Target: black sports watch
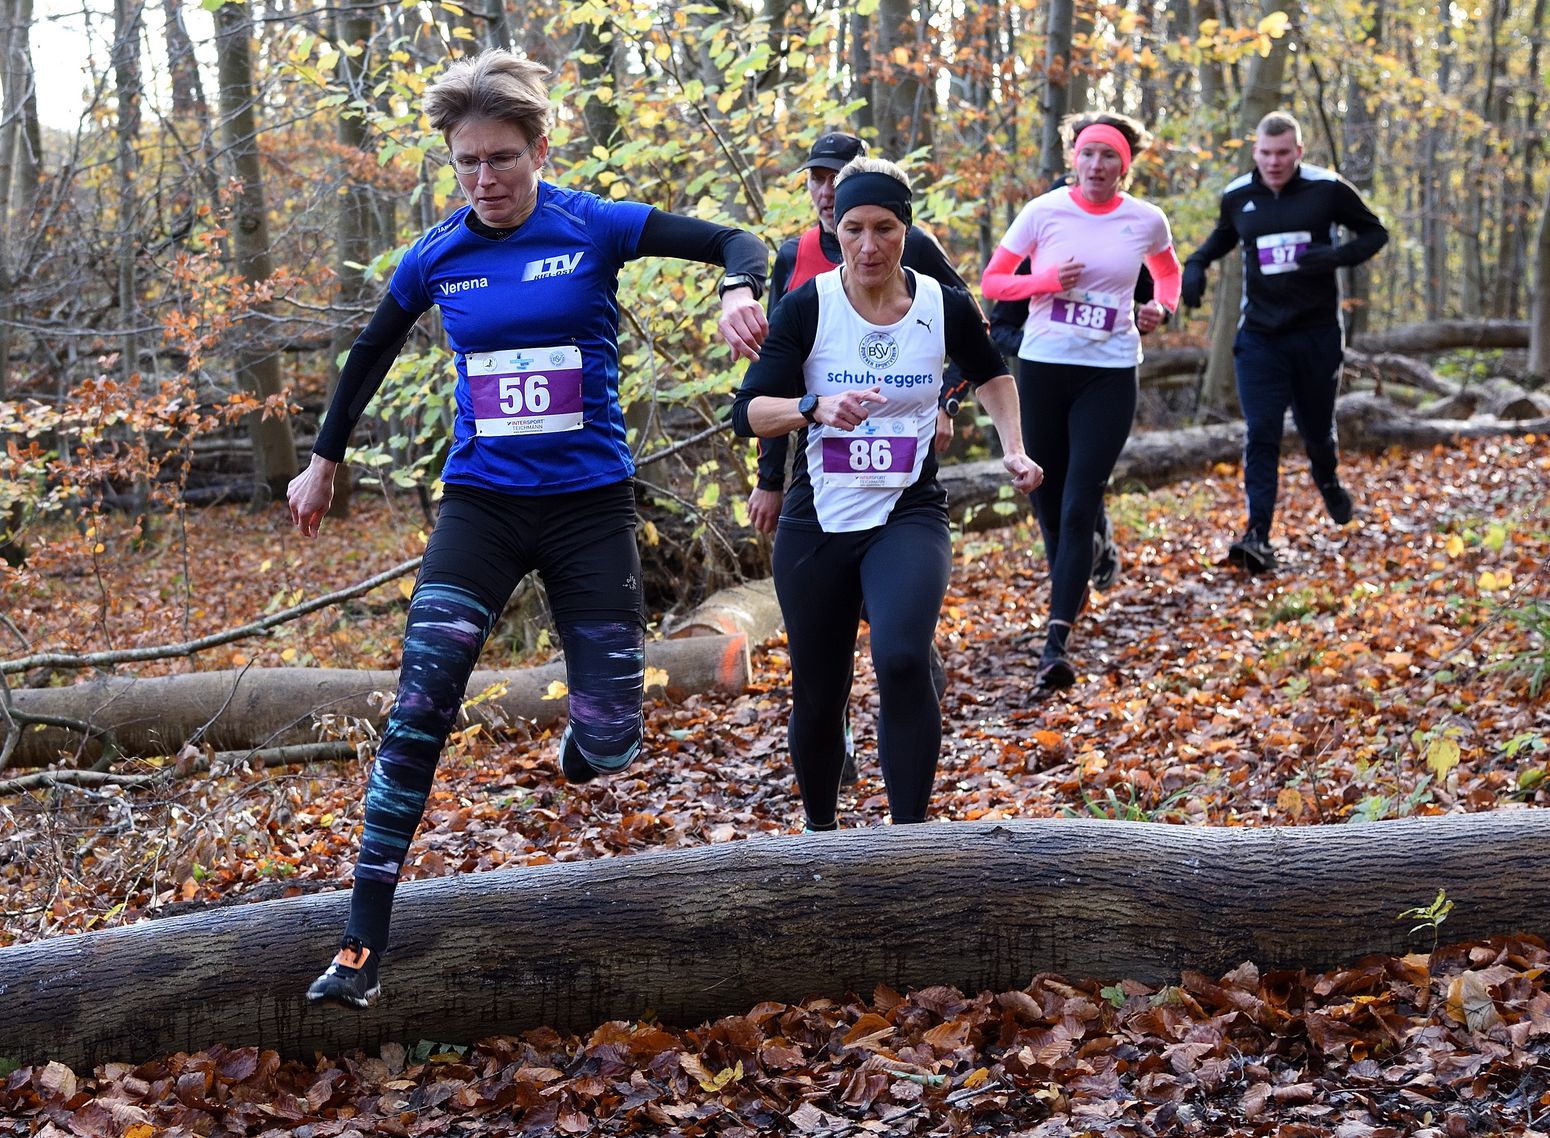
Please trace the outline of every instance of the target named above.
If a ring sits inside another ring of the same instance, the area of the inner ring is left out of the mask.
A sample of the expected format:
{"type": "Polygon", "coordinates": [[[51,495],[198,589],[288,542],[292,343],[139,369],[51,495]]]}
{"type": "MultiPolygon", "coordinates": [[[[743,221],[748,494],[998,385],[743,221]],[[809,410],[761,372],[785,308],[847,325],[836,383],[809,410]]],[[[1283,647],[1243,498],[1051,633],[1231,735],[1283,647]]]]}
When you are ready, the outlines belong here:
{"type": "Polygon", "coordinates": [[[961,408],[961,399],[955,396],[950,396],[942,401],[941,406],[941,410],[946,413],[949,418],[956,418],[961,408]]]}
{"type": "Polygon", "coordinates": [[[718,297],[723,296],[729,289],[747,287],[752,291],[755,300],[762,299],[764,292],[764,286],[762,281],[754,275],[744,273],[724,274],[718,285],[718,297]]]}
{"type": "Polygon", "coordinates": [[[815,394],[809,393],[801,397],[796,408],[808,424],[813,424],[815,420],[815,413],[820,398],[815,394]]]}

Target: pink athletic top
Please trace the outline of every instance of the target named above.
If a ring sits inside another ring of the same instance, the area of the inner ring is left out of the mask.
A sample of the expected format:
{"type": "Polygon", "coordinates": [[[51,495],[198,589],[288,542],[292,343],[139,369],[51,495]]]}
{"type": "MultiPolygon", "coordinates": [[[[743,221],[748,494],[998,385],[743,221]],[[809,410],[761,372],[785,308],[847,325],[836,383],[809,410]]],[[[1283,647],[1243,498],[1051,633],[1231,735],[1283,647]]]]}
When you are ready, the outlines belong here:
{"type": "MultiPolygon", "coordinates": [[[[1159,280],[1158,301],[1172,310],[1177,304],[1177,263],[1166,218],[1159,208],[1121,193],[1103,207],[1092,206],[1072,191],[1048,193],[1029,201],[1006,232],[991,266],[1032,256],[1031,278],[1019,278],[1032,293],[1019,356],[1029,360],[1117,367],[1131,367],[1142,360],[1140,336],[1133,319],[1133,295],[1143,261],[1173,269],[1166,286],[1159,280]],[[1061,264],[1074,259],[1085,266],[1074,288],[1060,292],[1054,276],[1061,264]]],[[[986,296],[991,295],[988,270],[986,296]]]]}

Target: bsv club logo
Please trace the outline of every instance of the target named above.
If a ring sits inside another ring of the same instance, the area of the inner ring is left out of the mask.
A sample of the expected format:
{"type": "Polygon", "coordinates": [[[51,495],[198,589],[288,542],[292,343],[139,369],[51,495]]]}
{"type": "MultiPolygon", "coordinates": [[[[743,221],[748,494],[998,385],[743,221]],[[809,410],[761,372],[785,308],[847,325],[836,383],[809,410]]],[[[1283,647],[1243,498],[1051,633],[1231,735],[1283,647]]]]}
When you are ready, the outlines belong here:
{"type": "Polygon", "coordinates": [[[895,363],[899,355],[899,345],[891,333],[874,331],[866,334],[859,342],[859,355],[864,366],[873,369],[886,369],[895,363]]]}

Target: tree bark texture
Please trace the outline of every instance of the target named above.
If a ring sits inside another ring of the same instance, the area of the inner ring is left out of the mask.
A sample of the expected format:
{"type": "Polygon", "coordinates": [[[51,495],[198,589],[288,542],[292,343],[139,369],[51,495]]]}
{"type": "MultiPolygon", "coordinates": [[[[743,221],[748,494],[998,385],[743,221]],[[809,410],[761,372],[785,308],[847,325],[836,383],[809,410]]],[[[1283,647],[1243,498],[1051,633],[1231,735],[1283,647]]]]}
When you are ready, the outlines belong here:
{"type": "Polygon", "coordinates": [[[299,1058],[424,1039],[460,1044],[541,1026],[582,1033],[602,1022],[654,1013],[666,1024],[692,1025],[771,1002],[948,984],[970,993],[1024,986],[1041,973],[1163,985],[1188,968],[1216,976],[1249,959],[1264,969],[1328,969],[1374,953],[1397,954],[1431,947],[1398,913],[1445,892],[1456,905],[1441,931],[1447,943],[1513,933],[1550,934],[1550,811],[1527,810],[1303,828],[1204,828],[1088,820],[951,823],[781,837],[409,883],[400,888],[379,1005],[362,1013],[306,1005],[302,993],[333,951],[349,902],[345,891],[261,903],[0,949],[3,1053],[25,1064],[57,1060],[83,1071],[105,1061],[135,1062],[212,1045],[258,1046],[299,1058]]]}
{"type": "MultiPolygon", "coordinates": [[[[1202,411],[1229,416],[1236,405],[1236,388],[1232,352],[1239,316],[1239,303],[1243,288],[1241,248],[1236,248],[1218,262],[1221,267],[1219,284],[1213,300],[1211,331],[1211,357],[1203,379],[1199,404],[1202,411]]],[[[1263,116],[1280,107],[1291,37],[1287,34],[1272,41],[1268,55],[1251,57],[1249,77],[1241,97],[1238,118],[1238,137],[1252,136],[1263,116]]],[[[1270,15],[1281,7],[1278,0],[1262,0],[1263,15],[1270,15]]]]}
{"type": "MultiPolygon", "coordinates": [[[[331,715],[365,718],[380,726],[397,685],[397,672],[304,668],[203,672],[152,678],[113,677],[62,688],[13,689],[11,706],[20,714],[64,717],[108,731],[123,754],[143,756],[176,754],[197,730],[200,743],[222,750],[293,745],[317,740],[316,716],[331,715]]],[[[715,690],[742,691],[750,677],[748,637],[741,633],[647,642],[646,665],[667,672],[666,689],[670,696],[715,690]]],[[[496,684],[505,684],[505,692],[479,702],[468,709],[470,719],[501,723],[524,719],[541,724],[556,722],[568,712],[566,698],[549,698],[550,685],[566,679],[563,662],[531,668],[475,671],[466,694],[471,701],[496,684]]],[[[29,727],[21,735],[10,764],[19,768],[52,764],[82,748],[80,732],[56,727],[29,727]]],[[[93,740],[81,753],[84,760],[95,760],[99,745],[93,740]]]]}
{"type": "MultiPolygon", "coordinates": [[[[221,6],[215,13],[220,106],[224,141],[240,186],[234,205],[232,228],[236,267],[244,281],[260,286],[273,275],[262,168],[257,142],[257,122],[250,41],[252,16],[246,5],[232,3],[221,6]]],[[[288,418],[277,416],[250,415],[249,429],[254,442],[256,490],[277,499],[284,496],[287,483],[297,472],[297,455],[288,418]]],[[[280,394],[282,386],[278,352],[255,345],[239,352],[238,375],[248,391],[260,400],[280,394]]]]}
{"type": "Polygon", "coordinates": [[[1537,229],[1534,280],[1530,310],[1530,343],[1528,369],[1531,374],[1550,381],[1550,185],[1547,184],[1537,229]]]}

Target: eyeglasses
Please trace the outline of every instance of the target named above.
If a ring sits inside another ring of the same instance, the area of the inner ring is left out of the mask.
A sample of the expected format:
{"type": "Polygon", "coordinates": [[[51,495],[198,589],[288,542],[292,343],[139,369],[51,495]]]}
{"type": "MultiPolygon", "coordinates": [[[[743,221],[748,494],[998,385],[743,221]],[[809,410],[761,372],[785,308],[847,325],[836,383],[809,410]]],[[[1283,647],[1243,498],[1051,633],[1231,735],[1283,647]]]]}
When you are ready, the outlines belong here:
{"type": "Polygon", "coordinates": [[[449,163],[459,175],[476,175],[482,166],[488,166],[493,172],[506,172],[514,169],[523,156],[531,149],[531,142],[520,151],[510,154],[497,154],[485,159],[481,159],[469,156],[461,156],[450,159],[449,163]]]}

